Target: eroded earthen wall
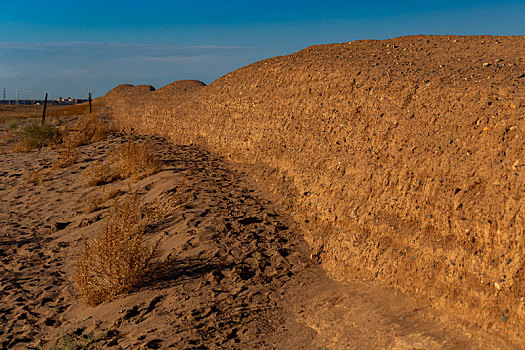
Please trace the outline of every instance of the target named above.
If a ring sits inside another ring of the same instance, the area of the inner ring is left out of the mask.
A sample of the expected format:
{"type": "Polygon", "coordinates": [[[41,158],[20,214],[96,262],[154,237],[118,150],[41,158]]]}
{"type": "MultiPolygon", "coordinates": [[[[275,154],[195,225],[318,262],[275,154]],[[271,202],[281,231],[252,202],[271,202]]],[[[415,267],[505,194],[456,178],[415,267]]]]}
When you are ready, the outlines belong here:
{"type": "Polygon", "coordinates": [[[414,36],[382,41],[364,41],[311,47],[291,55],[264,60],[230,73],[207,86],[195,81],[176,82],[155,92],[148,86],[119,86],[99,101],[110,107],[115,118],[125,125],[139,131],[167,134],[176,142],[200,144],[242,166],[275,195],[304,228],[314,256],[333,274],[341,278],[361,277],[380,280],[429,300],[436,305],[455,308],[460,314],[518,339],[525,329],[525,183],[525,37],[458,37],[414,36]]]}

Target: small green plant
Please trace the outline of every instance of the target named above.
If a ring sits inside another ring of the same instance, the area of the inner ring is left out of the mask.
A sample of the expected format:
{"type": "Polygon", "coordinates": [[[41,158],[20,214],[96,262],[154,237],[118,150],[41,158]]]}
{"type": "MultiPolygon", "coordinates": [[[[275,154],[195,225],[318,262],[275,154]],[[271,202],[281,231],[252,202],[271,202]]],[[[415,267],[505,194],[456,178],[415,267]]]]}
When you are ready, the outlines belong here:
{"type": "Polygon", "coordinates": [[[39,148],[53,144],[58,142],[60,138],[60,131],[55,127],[49,124],[37,125],[39,124],[33,124],[26,127],[23,134],[24,138],[28,143],[31,146],[35,148],[39,148]]]}
{"type": "Polygon", "coordinates": [[[9,122],[7,126],[7,130],[13,130],[13,129],[17,128],[18,124],[16,121],[12,121],[10,122],[9,122]]]}
{"type": "Polygon", "coordinates": [[[39,149],[43,147],[48,146],[59,143],[61,138],[61,134],[59,130],[55,127],[49,124],[37,125],[39,124],[31,124],[24,129],[21,135],[22,137],[21,141],[14,146],[16,150],[24,151],[28,151],[35,148],[39,149]]]}
{"type": "Polygon", "coordinates": [[[73,340],[71,336],[65,333],[63,333],[59,344],[59,348],[57,349],[72,350],[76,350],[79,345],[75,340],[73,340]]]}
{"type": "Polygon", "coordinates": [[[85,331],[80,334],[76,332],[69,334],[65,332],[62,332],[60,339],[55,346],[51,347],[50,350],[81,350],[91,348],[91,346],[99,340],[104,338],[107,332],[100,332],[97,337],[93,332],[87,332],[85,331]]]}

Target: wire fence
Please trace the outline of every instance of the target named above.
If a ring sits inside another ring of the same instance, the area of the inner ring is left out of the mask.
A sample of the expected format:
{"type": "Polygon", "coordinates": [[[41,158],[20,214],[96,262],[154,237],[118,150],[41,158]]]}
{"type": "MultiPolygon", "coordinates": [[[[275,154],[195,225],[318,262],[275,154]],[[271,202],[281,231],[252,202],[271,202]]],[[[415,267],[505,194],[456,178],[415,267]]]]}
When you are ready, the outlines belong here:
{"type": "MultiPolygon", "coordinates": [[[[27,90],[8,88],[0,89],[0,100],[27,100],[25,101],[34,100],[44,100],[46,92],[44,90],[43,92],[27,90]]],[[[50,94],[50,100],[57,100],[60,98],[66,99],[70,98],[75,99],[88,99],[89,91],[68,91],[67,94],[62,95],[56,94],[50,94]]]]}
{"type": "MultiPolygon", "coordinates": [[[[15,104],[24,105],[38,105],[43,103],[45,98],[46,93],[28,93],[19,89],[13,89],[3,88],[0,92],[0,104],[5,105],[17,105],[15,104]]],[[[77,92],[75,93],[70,92],[68,95],[60,96],[50,96],[47,104],[58,105],[68,105],[87,102],[89,98],[90,92],[77,92]]]]}

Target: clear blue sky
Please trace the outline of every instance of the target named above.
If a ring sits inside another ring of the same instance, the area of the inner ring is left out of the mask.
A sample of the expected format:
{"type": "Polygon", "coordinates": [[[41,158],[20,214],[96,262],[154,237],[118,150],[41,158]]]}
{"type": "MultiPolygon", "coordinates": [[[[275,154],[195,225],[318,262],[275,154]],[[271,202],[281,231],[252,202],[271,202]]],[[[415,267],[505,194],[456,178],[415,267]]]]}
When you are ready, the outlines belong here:
{"type": "Polygon", "coordinates": [[[309,45],[367,39],[382,39],[414,34],[458,34],[525,35],[525,1],[380,1],[312,1],[258,1],[250,0],[236,1],[220,0],[166,1],[102,0],[80,1],[4,0],[0,6],[0,89],[6,88],[8,98],[14,98],[15,89],[20,89],[20,98],[38,98],[48,91],[54,99],[59,96],[82,97],[90,90],[98,97],[120,83],[151,84],[158,88],[173,81],[183,79],[197,79],[208,83],[231,71],[264,58],[292,53],[309,45]]]}

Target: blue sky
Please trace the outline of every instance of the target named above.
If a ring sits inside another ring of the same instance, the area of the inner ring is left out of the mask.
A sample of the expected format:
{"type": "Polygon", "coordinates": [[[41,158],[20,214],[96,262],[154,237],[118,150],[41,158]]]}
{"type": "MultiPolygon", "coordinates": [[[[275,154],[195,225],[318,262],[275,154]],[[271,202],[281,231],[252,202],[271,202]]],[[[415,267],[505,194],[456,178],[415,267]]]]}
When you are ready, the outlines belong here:
{"type": "Polygon", "coordinates": [[[261,59],[291,53],[310,45],[366,39],[383,39],[412,34],[458,34],[525,35],[525,1],[360,1],[272,1],[232,1],[226,0],[162,1],[104,0],[78,1],[33,1],[5,0],[0,6],[0,89],[6,88],[8,98],[14,98],[15,89],[20,89],[20,98],[38,98],[48,91],[54,99],[59,96],[82,97],[90,90],[98,97],[120,83],[150,84],[158,88],[173,81],[183,79],[197,79],[208,83],[231,71],[261,59]]]}

